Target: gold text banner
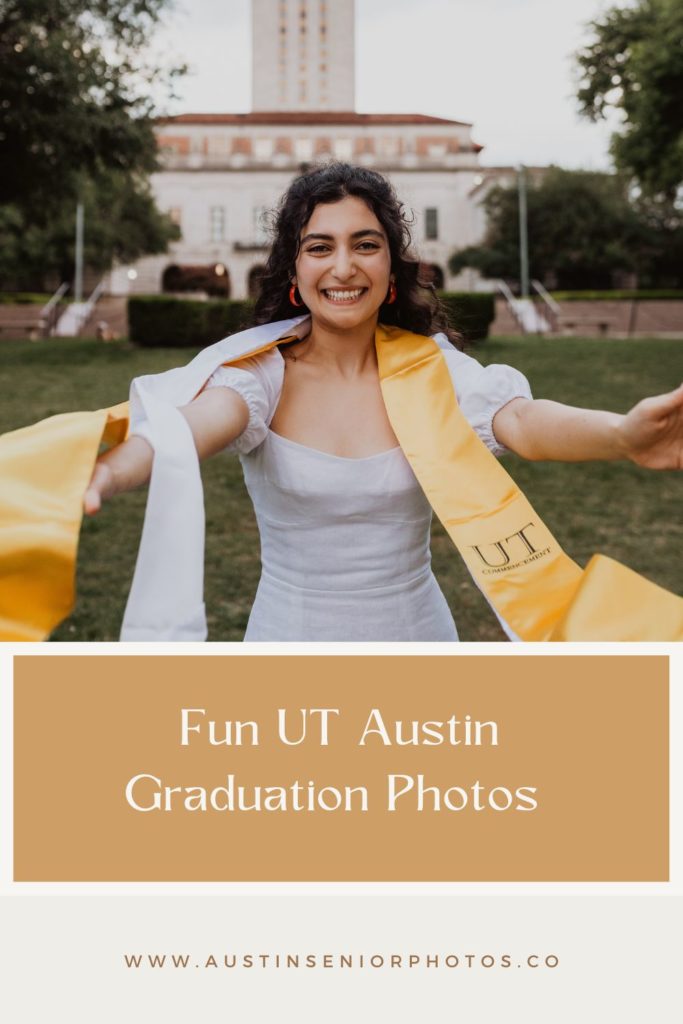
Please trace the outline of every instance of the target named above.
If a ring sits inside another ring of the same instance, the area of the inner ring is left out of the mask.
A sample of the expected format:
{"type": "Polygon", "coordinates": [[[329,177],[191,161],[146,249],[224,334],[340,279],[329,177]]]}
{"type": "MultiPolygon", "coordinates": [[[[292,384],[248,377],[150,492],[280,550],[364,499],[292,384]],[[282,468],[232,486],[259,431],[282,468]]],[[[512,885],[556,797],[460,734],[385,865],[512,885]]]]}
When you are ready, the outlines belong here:
{"type": "Polygon", "coordinates": [[[662,881],[668,878],[668,659],[648,656],[402,656],[21,656],[14,659],[15,767],[15,880],[20,881],[662,881]]]}

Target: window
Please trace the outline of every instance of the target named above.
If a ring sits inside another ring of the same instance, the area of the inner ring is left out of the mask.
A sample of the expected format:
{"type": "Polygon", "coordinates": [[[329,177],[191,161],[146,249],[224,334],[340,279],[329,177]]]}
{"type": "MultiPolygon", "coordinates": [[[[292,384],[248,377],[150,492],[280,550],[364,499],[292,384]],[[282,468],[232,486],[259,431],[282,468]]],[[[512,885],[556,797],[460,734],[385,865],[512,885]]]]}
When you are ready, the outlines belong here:
{"type": "Polygon", "coordinates": [[[396,137],[388,136],[381,136],[379,140],[379,145],[380,155],[384,157],[393,157],[397,155],[399,147],[398,146],[398,140],[396,137]]]}
{"type": "Polygon", "coordinates": [[[437,208],[426,208],[425,213],[425,238],[428,240],[434,240],[438,238],[438,212],[437,208]]]}
{"type": "Polygon", "coordinates": [[[221,206],[212,206],[210,209],[210,239],[213,243],[225,240],[225,208],[221,206]]]}
{"type": "Polygon", "coordinates": [[[352,159],[353,149],[353,141],[349,138],[336,138],[333,144],[334,154],[337,159],[343,161],[349,161],[352,159]]]}
{"type": "Polygon", "coordinates": [[[224,134],[218,135],[208,135],[207,148],[210,156],[219,157],[227,157],[231,150],[232,141],[229,135],[224,134]]]}
{"type": "Polygon", "coordinates": [[[256,139],[254,142],[254,154],[256,161],[265,162],[271,159],[273,151],[273,143],[272,139],[264,138],[266,139],[256,139]]]}
{"type": "Polygon", "coordinates": [[[297,161],[302,162],[310,162],[313,156],[313,140],[310,138],[300,138],[295,140],[295,153],[297,161]]]}

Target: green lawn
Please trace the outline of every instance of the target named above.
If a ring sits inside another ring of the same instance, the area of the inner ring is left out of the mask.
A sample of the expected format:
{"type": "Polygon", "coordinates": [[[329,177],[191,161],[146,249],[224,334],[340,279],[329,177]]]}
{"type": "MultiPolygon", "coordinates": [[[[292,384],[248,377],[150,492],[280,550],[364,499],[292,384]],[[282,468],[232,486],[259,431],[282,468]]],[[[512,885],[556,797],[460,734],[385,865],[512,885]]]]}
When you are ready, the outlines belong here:
{"type": "MultiPolygon", "coordinates": [[[[683,549],[683,474],[652,473],[627,464],[531,464],[510,456],[504,463],[568,552],[583,565],[595,550],[616,558],[677,593],[683,592],[681,556],[683,549]]],[[[653,339],[632,341],[579,339],[499,339],[483,342],[473,353],[483,362],[508,362],[527,374],[536,395],[578,405],[624,411],[642,396],[670,390],[683,379],[683,341],[653,339]]],[[[112,405],[125,398],[131,376],[162,370],[189,360],[192,350],[139,350],[122,342],[106,344],[93,341],[54,340],[47,342],[0,342],[0,381],[4,398],[0,412],[0,431],[13,429],[59,412],[112,405]]],[[[206,596],[211,640],[239,640],[242,636],[259,576],[258,534],[236,457],[220,456],[204,464],[207,520],[206,596]]],[[[133,568],[145,502],[143,492],[119,496],[97,518],[84,522],[79,557],[77,610],[54,634],[54,640],[116,640],[133,568]]],[[[461,639],[479,641],[504,639],[495,619],[473,584],[440,526],[435,525],[433,539],[434,567],[458,623],[461,639]]]]}

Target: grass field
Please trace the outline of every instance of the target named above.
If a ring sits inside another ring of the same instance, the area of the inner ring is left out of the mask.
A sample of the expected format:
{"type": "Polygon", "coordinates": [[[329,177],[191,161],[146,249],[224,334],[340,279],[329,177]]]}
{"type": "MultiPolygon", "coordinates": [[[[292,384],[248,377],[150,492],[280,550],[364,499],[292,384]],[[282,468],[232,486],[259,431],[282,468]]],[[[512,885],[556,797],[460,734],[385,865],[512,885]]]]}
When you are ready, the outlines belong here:
{"type": "MultiPolygon", "coordinates": [[[[583,565],[595,551],[610,555],[677,593],[683,592],[683,474],[648,472],[626,463],[530,464],[511,456],[504,463],[568,553],[583,565]]],[[[578,339],[549,340],[489,339],[471,353],[484,363],[507,362],[528,374],[535,395],[583,406],[623,411],[643,396],[668,391],[683,380],[683,341],[651,339],[633,341],[578,339]]],[[[60,412],[111,405],[125,399],[131,377],[185,363],[195,352],[188,350],[140,350],[121,342],[107,344],[86,340],[0,343],[0,382],[4,399],[0,411],[0,433],[60,412]]],[[[236,457],[220,455],[203,466],[207,513],[206,596],[211,640],[241,640],[259,577],[258,532],[236,457]]],[[[77,609],[53,636],[56,641],[116,641],[135,560],[145,503],[145,493],[138,492],[117,497],[98,517],[84,522],[79,553],[77,609]]],[[[433,566],[455,617],[463,641],[504,640],[495,618],[475,588],[450,541],[437,523],[433,530],[433,566]]]]}

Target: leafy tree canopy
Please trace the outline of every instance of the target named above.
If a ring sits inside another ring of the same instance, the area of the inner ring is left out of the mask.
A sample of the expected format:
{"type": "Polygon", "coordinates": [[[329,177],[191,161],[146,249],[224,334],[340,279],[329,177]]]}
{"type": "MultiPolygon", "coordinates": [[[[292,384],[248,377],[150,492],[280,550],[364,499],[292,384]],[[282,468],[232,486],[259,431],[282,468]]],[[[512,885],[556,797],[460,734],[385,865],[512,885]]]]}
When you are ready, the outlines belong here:
{"type": "Polygon", "coordinates": [[[156,209],[147,183],[149,174],[157,168],[157,146],[154,133],[155,97],[172,95],[175,80],[184,68],[160,65],[150,57],[150,39],[169,0],[0,0],[0,245],[0,274],[6,284],[20,280],[29,287],[53,275],[70,278],[73,265],[73,222],[76,199],[84,200],[86,211],[86,263],[97,270],[106,269],[113,257],[129,261],[145,253],[164,251],[176,228],[156,209]]]}
{"type": "MultiPolygon", "coordinates": [[[[148,185],[119,170],[100,177],[96,185],[91,181],[85,182],[81,191],[85,217],[84,262],[91,270],[102,273],[109,269],[113,262],[129,263],[144,255],[166,252],[169,242],[179,236],[178,228],[156,206],[148,185]]],[[[67,204],[56,210],[48,222],[37,221],[26,211],[14,204],[0,205],[0,283],[12,290],[48,290],[57,281],[70,281],[75,261],[74,208],[67,204]]]]}
{"type": "Polygon", "coordinates": [[[0,0],[0,202],[23,204],[48,203],[74,193],[82,176],[95,178],[112,170],[148,173],[156,167],[152,91],[158,95],[160,82],[171,86],[179,68],[160,69],[147,59],[147,42],[167,0],[0,0]]]}
{"type": "MultiPolygon", "coordinates": [[[[683,266],[676,260],[683,247],[683,219],[675,214],[664,217],[660,206],[634,205],[630,200],[625,180],[615,175],[597,172],[570,171],[552,167],[540,179],[527,183],[528,227],[531,273],[549,286],[570,289],[612,287],[615,273],[637,273],[642,286],[678,287],[683,281],[683,266]]],[[[486,277],[519,278],[519,224],[517,187],[494,187],[484,201],[487,217],[487,233],[482,245],[455,252],[448,264],[453,274],[467,267],[477,269],[486,277]]]]}
{"type": "Polygon", "coordinates": [[[611,147],[617,168],[637,179],[646,194],[673,200],[683,181],[683,3],[679,0],[637,0],[634,4],[612,8],[590,26],[594,35],[593,41],[577,54],[577,58],[581,79],[578,97],[582,113],[595,121],[603,117],[610,108],[620,111],[623,117],[623,127],[613,138],[611,147]]]}

